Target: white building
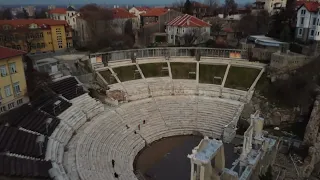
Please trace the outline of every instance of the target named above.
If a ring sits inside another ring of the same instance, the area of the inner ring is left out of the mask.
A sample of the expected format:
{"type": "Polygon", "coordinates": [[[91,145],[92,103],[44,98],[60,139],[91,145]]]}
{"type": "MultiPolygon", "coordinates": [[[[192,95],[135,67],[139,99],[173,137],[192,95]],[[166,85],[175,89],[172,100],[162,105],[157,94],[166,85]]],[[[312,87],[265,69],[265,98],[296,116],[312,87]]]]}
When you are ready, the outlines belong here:
{"type": "Polygon", "coordinates": [[[285,8],[287,3],[287,0],[256,0],[256,2],[263,3],[264,3],[263,8],[271,14],[275,13],[278,10],[282,8],[285,8]]]}
{"type": "Polygon", "coordinates": [[[72,27],[72,29],[76,29],[76,17],[77,12],[76,11],[72,6],[70,6],[66,8],[56,8],[49,11],[49,16],[51,19],[60,20],[66,20],[70,27],[72,27]]]}
{"type": "Polygon", "coordinates": [[[320,12],[318,8],[320,5],[320,3],[316,2],[306,2],[298,8],[297,13],[297,20],[295,38],[303,42],[305,42],[320,41],[320,12]]]}
{"type": "Polygon", "coordinates": [[[206,39],[203,38],[209,38],[210,34],[210,29],[211,25],[210,24],[195,17],[187,14],[184,14],[186,15],[176,17],[171,21],[167,23],[167,25],[166,30],[168,43],[176,45],[176,44],[181,43],[179,44],[184,44],[183,36],[189,33],[193,33],[195,37],[197,35],[197,39],[195,43],[199,43],[206,39]]]}

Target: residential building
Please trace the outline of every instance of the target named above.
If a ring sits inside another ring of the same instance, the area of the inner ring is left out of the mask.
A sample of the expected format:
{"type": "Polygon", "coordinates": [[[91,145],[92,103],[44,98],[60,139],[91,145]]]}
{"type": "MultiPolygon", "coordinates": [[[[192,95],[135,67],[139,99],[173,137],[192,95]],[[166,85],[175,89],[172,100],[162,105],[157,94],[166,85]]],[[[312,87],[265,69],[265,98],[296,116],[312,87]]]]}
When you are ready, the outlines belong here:
{"type": "Polygon", "coordinates": [[[302,42],[307,43],[320,40],[320,13],[319,9],[320,3],[316,2],[306,2],[300,6],[297,11],[297,13],[296,34],[295,35],[296,39],[302,42]]]}
{"type": "Polygon", "coordinates": [[[19,50],[12,49],[0,46],[0,114],[29,102],[29,99],[26,94],[27,92],[26,78],[25,77],[24,68],[23,57],[26,52],[19,50]]]}
{"type": "Polygon", "coordinates": [[[183,40],[183,36],[188,33],[192,33],[192,31],[197,31],[194,35],[198,36],[196,41],[198,41],[194,43],[199,43],[203,40],[201,38],[210,36],[210,32],[211,26],[210,24],[195,17],[187,14],[182,15],[184,16],[179,16],[167,23],[166,30],[168,43],[176,45],[177,44],[185,44],[180,42],[184,41],[183,40]]]}
{"type": "Polygon", "coordinates": [[[76,29],[76,13],[77,15],[76,9],[71,6],[66,7],[68,8],[59,8],[51,9],[49,12],[49,16],[51,19],[58,20],[63,20],[67,21],[68,25],[74,29],[76,29]]]}
{"type": "Polygon", "coordinates": [[[15,49],[22,50],[32,54],[62,51],[67,49],[67,38],[68,26],[66,21],[47,19],[18,19],[14,20],[0,20],[0,45],[15,49]]]}
{"type": "Polygon", "coordinates": [[[129,12],[137,17],[138,22],[137,26],[138,24],[138,28],[139,26],[140,28],[141,16],[139,15],[144,14],[149,10],[151,9],[147,7],[131,7],[133,8],[129,9],[129,12]]]}
{"type": "Polygon", "coordinates": [[[155,42],[156,37],[166,40],[167,39],[167,35],[165,31],[166,27],[166,23],[179,16],[183,14],[181,12],[170,9],[162,8],[153,8],[149,10],[144,14],[141,14],[141,26],[139,34],[139,40],[138,38],[139,43],[143,45],[147,45],[155,42]]]}
{"type": "Polygon", "coordinates": [[[287,0],[256,0],[255,5],[256,3],[256,8],[260,8],[263,7],[263,9],[267,11],[271,14],[273,14],[279,10],[286,7],[287,0]]]}
{"type": "MultiPolygon", "coordinates": [[[[111,21],[106,21],[102,19],[97,21],[95,24],[95,29],[96,33],[103,33],[107,24],[111,23],[111,27],[115,30],[115,32],[120,34],[124,33],[125,27],[127,23],[132,23],[132,27],[133,31],[134,31],[139,28],[138,25],[138,21],[136,16],[130,13],[126,10],[122,8],[112,8],[114,9],[109,9],[112,11],[113,17],[111,21]]],[[[89,30],[89,28],[87,20],[81,16],[81,12],[77,18],[77,30],[76,28],[77,36],[77,41],[79,46],[86,46],[87,42],[91,41],[91,33],[89,30]]]]}
{"type": "Polygon", "coordinates": [[[132,14],[128,11],[122,8],[114,8],[112,9],[113,15],[113,26],[112,26],[116,31],[118,33],[124,33],[124,28],[125,30],[126,23],[131,23],[132,25],[132,29],[135,30],[139,28],[138,23],[139,25],[138,18],[138,17],[133,14],[132,14]]]}

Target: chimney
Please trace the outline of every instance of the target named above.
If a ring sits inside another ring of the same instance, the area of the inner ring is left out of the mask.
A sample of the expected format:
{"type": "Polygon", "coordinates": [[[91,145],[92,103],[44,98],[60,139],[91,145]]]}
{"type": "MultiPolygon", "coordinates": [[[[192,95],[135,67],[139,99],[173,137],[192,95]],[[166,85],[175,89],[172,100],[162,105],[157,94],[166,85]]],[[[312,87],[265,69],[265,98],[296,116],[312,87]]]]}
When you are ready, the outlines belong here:
{"type": "Polygon", "coordinates": [[[187,21],[187,25],[189,26],[190,25],[189,18],[187,21]]]}

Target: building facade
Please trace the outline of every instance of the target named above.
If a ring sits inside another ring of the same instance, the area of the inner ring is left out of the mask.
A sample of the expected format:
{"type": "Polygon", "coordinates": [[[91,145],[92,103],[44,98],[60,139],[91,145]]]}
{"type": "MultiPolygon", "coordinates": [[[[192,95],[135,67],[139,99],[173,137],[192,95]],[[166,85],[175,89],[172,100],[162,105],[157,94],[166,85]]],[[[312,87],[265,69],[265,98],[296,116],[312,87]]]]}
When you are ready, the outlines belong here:
{"type": "Polygon", "coordinates": [[[51,9],[49,12],[49,16],[51,19],[58,20],[63,20],[67,21],[68,25],[74,29],[76,29],[76,17],[77,12],[76,11],[72,6],[68,6],[67,8],[59,8],[51,9]]]}
{"type": "Polygon", "coordinates": [[[199,43],[201,37],[209,37],[210,35],[210,29],[211,25],[193,16],[186,14],[182,16],[179,16],[168,22],[166,27],[167,39],[168,43],[171,44],[175,45],[179,43],[181,44],[182,39],[185,34],[190,33],[195,33],[194,36],[198,36],[199,39],[196,40],[199,41],[194,43],[199,43]],[[196,32],[191,32],[193,31],[198,31],[196,32]]]}
{"type": "Polygon", "coordinates": [[[256,0],[255,5],[256,3],[257,8],[263,7],[264,10],[268,11],[268,13],[273,14],[282,8],[286,8],[287,0],[256,0]]]}
{"type": "MultiPolygon", "coordinates": [[[[70,30],[67,25],[66,21],[55,20],[49,19],[19,19],[15,20],[0,20],[0,45],[3,46],[19,50],[22,50],[32,54],[54,52],[67,50],[68,46],[72,48],[73,44],[67,46],[67,35],[70,30]]],[[[72,37],[72,34],[68,36],[72,37]]]]}
{"type": "Polygon", "coordinates": [[[296,31],[295,35],[296,39],[302,42],[307,43],[320,40],[320,12],[318,8],[320,5],[320,3],[316,2],[306,2],[300,6],[297,11],[297,18],[296,31]]]}
{"type": "Polygon", "coordinates": [[[29,102],[29,98],[27,96],[27,88],[25,75],[24,70],[23,56],[26,52],[18,50],[7,48],[0,45],[0,114],[29,102]]]}

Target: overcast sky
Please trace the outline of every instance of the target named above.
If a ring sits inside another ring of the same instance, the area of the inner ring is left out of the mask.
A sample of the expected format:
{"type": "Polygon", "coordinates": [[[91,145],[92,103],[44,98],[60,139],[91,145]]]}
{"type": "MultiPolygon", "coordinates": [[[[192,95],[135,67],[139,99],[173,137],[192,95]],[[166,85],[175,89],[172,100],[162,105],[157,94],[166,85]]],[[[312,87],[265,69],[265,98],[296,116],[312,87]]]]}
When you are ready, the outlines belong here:
{"type": "MultiPolygon", "coordinates": [[[[3,5],[7,5],[28,4],[69,4],[68,2],[70,1],[71,4],[86,4],[90,3],[105,4],[126,4],[130,5],[137,4],[172,4],[172,3],[177,1],[178,0],[0,0],[0,7],[2,3],[3,5]]],[[[240,4],[244,4],[250,1],[254,1],[252,0],[236,0],[236,2],[240,4]]],[[[206,1],[204,0],[196,0],[200,2],[206,1]]],[[[225,0],[220,0],[221,2],[225,0]]]]}

